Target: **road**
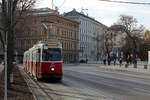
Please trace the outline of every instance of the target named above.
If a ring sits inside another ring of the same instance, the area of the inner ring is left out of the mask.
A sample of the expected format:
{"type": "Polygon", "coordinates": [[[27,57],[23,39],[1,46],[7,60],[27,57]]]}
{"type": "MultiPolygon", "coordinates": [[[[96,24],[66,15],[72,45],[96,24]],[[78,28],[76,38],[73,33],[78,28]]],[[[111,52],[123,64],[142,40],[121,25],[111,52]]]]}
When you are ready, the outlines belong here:
{"type": "Polygon", "coordinates": [[[63,82],[72,87],[83,88],[84,88],[95,91],[96,92],[103,95],[106,99],[111,100],[149,100],[150,96],[150,78],[141,77],[136,75],[126,74],[119,72],[115,72],[103,71],[99,70],[95,67],[75,67],[67,66],[69,67],[64,67],[64,78],[63,82]]]}
{"type": "MultiPolygon", "coordinates": [[[[48,98],[56,98],[54,99],[49,99],[52,100],[149,100],[150,98],[150,77],[142,75],[131,74],[123,72],[105,71],[93,66],[85,67],[87,66],[67,66],[65,65],[63,69],[64,71],[64,76],[63,80],[59,83],[47,82],[39,82],[39,83],[43,89],[49,96],[48,98]]],[[[38,99],[41,100],[43,99],[38,99]]]]}

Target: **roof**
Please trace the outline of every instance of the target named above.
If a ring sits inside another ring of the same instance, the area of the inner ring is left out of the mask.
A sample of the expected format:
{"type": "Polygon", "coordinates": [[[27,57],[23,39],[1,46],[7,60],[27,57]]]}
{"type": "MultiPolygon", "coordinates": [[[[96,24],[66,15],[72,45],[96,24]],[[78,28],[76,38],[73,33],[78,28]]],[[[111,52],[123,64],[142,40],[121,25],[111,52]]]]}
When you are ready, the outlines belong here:
{"type": "Polygon", "coordinates": [[[90,17],[82,13],[77,12],[74,8],[73,10],[67,13],[64,13],[63,16],[82,16],[91,20],[95,22],[104,26],[107,26],[99,22],[93,18],[90,17]]]}
{"type": "Polygon", "coordinates": [[[48,14],[52,14],[52,12],[46,11],[37,11],[39,12],[34,12],[33,15],[37,15],[48,14]]]}
{"type": "Polygon", "coordinates": [[[33,15],[37,15],[50,14],[54,14],[59,15],[59,12],[56,10],[55,10],[48,8],[42,8],[38,9],[33,9],[32,12],[33,15]]]}
{"type": "Polygon", "coordinates": [[[53,16],[66,20],[73,22],[77,24],[79,24],[79,22],[77,21],[64,16],[55,14],[54,13],[51,13],[47,14],[36,14],[38,15],[34,14],[32,14],[39,17],[43,16],[47,16],[48,17],[53,16]]]}
{"type": "Polygon", "coordinates": [[[80,23],[74,20],[58,14],[60,13],[56,10],[55,10],[48,8],[41,8],[39,9],[34,9],[31,11],[31,15],[38,16],[50,16],[48,17],[53,16],[55,16],[69,21],[74,22],[78,24],[80,23]]]}

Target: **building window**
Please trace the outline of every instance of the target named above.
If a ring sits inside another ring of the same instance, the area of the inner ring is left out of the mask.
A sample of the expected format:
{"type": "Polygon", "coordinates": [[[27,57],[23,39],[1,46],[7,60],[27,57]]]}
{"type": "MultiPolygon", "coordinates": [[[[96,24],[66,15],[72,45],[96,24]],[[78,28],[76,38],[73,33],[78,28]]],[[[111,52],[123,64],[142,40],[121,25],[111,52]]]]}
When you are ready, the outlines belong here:
{"type": "Polygon", "coordinates": [[[71,30],[70,35],[71,40],[72,38],[72,34],[73,32],[71,30]]]}
{"type": "Polygon", "coordinates": [[[35,23],[37,23],[37,19],[35,17],[34,22],[35,23]]]}
{"type": "Polygon", "coordinates": [[[59,35],[59,28],[57,28],[57,35],[59,35]]]}
{"type": "Polygon", "coordinates": [[[44,18],[43,20],[44,22],[48,22],[48,18],[44,18]]]}
{"type": "Polygon", "coordinates": [[[67,41],[67,50],[69,50],[69,43],[67,41]]]}

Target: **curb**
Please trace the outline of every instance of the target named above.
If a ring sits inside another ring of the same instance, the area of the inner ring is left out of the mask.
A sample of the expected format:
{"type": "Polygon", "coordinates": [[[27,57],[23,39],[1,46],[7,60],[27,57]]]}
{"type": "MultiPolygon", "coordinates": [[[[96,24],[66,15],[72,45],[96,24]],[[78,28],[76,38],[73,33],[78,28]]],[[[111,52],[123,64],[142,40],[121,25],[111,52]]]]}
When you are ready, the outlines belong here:
{"type": "MultiPolygon", "coordinates": [[[[26,78],[24,76],[24,79],[30,91],[31,92],[34,99],[34,100],[38,100],[36,96],[34,95],[33,91],[29,85],[26,78]]],[[[17,66],[22,76],[23,76],[24,72],[25,74],[24,70],[17,66]]]]}
{"type": "Polygon", "coordinates": [[[127,72],[131,74],[137,74],[138,76],[138,74],[142,75],[140,74],[144,75],[148,75],[149,77],[150,73],[150,72],[143,72],[137,71],[139,72],[131,70],[127,68],[127,69],[114,68],[110,68],[109,66],[109,68],[105,66],[106,67],[102,66],[98,66],[98,69],[100,69],[108,71],[112,71],[123,72],[127,72]]]}
{"type": "MultiPolygon", "coordinates": [[[[90,66],[93,67],[93,66],[98,68],[99,69],[106,70],[107,71],[111,71],[124,72],[132,73],[133,75],[133,73],[136,74],[149,75],[150,75],[150,71],[148,72],[141,72],[137,70],[141,70],[139,68],[135,68],[131,65],[127,67],[129,68],[125,68],[125,65],[122,65],[122,67],[117,67],[120,65],[116,65],[116,67],[112,65],[108,66],[106,64],[106,66],[99,64],[101,65],[97,64],[98,65],[94,64],[65,64],[63,65],[72,66],[78,66],[76,67],[81,66],[85,67],[83,66],[90,67],[90,66]]],[[[141,64],[137,64],[143,67],[141,67],[143,71],[144,70],[148,70],[150,68],[145,69],[144,67],[145,66],[141,64]]]]}

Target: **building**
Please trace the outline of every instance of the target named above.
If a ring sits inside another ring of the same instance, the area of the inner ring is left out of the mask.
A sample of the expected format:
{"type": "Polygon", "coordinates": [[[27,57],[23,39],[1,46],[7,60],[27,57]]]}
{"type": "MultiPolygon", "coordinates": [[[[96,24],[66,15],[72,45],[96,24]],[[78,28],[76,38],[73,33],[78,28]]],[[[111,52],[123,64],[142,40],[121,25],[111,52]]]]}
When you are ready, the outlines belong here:
{"type": "Polygon", "coordinates": [[[148,61],[148,51],[150,51],[150,40],[146,40],[142,41],[142,43],[140,45],[140,57],[142,61],[148,61]]]}
{"type": "Polygon", "coordinates": [[[149,59],[149,57],[148,53],[150,50],[150,31],[148,30],[146,30],[143,38],[143,41],[141,41],[140,46],[140,54],[139,52],[141,60],[146,61],[150,60],[149,59]]]}
{"type": "Polygon", "coordinates": [[[78,56],[78,42],[79,42],[78,38],[79,22],[72,20],[60,15],[58,11],[49,9],[50,8],[46,8],[44,9],[39,9],[33,10],[26,16],[25,20],[21,21],[22,22],[17,24],[18,28],[15,30],[18,30],[15,35],[15,49],[19,57],[20,54],[20,58],[23,55],[24,51],[28,50],[30,48],[36,43],[41,40],[49,38],[54,38],[59,40],[62,44],[63,49],[62,54],[64,63],[77,62],[78,56]],[[22,30],[19,30],[20,28],[20,26],[22,30]]]}
{"type": "Polygon", "coordinates": [[[126,33],[121,33],[123,32],[118,33],[120,32],[117,33],[113,31],[111,32],[112,34],[112,42],[113,44],[112,53],[116,55],[116,57],[120,57],[121,55],[122,50],[122,46],[126,44],[125,38],[127,37],[126,33]]]}
{"type": "Polygon", "coordinates": [[[81,13],[77,12],[74,8],[73,10],[67,13],[64,13],[63,15],[69,18],[79,22],[80,23],[79,28],[79,44],[78,48],[80,52],[79,53],[79,61],[88,59],[88,61],[93,61],[100,60],[100,56],[102,51],[102,47],[101,46],[103,45],[101,41],[101,37],[104,32],[104,29],[102,28],[106,27],[105,25],[88,16],[89,15],[85,15],[82,11],[81,13]]]}

